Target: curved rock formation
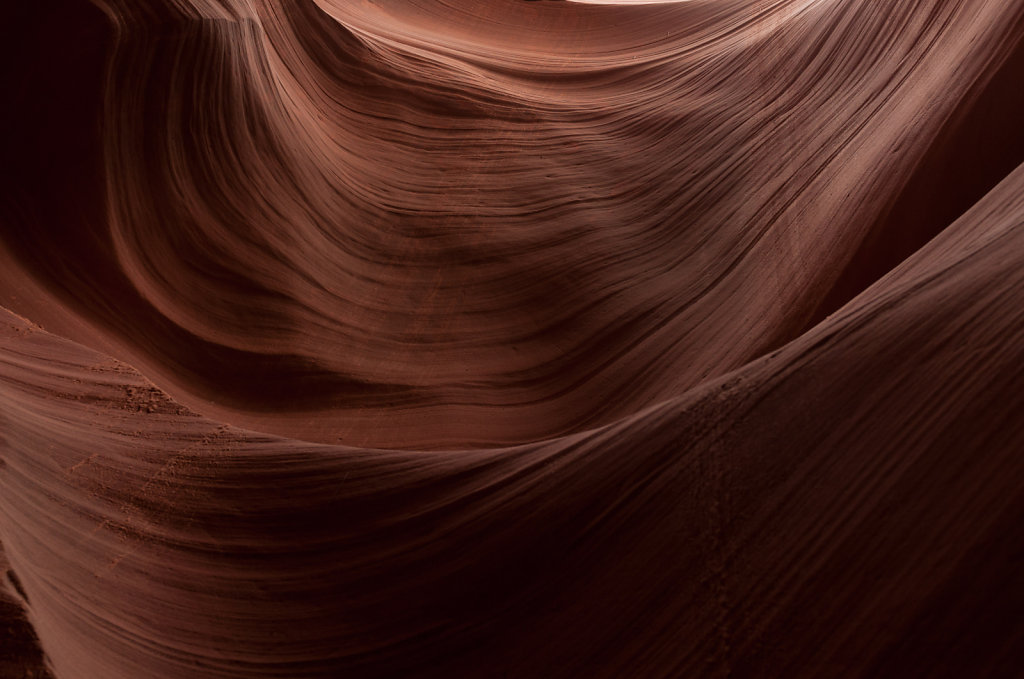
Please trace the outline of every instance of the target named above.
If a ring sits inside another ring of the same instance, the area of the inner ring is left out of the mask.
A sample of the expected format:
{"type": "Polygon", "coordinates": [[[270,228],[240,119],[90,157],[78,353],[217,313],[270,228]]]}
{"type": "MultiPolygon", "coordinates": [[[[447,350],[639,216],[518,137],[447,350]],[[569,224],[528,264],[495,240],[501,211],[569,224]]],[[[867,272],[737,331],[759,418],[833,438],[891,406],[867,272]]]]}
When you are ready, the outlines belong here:
{"type": "Polygon", "coordinates": [[[1022,586],[1024,307],[1024,1],[699,0],[653,3],[397,0],[94,0],[57,0],[19,8],[4,64],[14,98],[3,156],[10,173],[0,215],[0,529],[18,598],[58,679],[379,677],[1010,676],[1022,665],[1022,586]]]}

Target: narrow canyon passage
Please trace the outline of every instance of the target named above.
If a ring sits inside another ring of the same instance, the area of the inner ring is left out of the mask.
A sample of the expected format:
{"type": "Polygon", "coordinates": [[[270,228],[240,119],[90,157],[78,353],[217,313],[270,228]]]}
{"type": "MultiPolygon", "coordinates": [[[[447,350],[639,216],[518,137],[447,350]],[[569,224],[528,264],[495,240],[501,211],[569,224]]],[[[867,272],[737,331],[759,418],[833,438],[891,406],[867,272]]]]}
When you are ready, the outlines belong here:
{"type": "Polygon", "coordinates": [[[0,673],[58,679],[428,677],[1012,677],[1024,661],[1022,554],[1024,434],[1024,0],[704,0],[641,2],[374,0],[48,0],[15,7],[3,47],[5,188],[0,205],[0,528],[5,577],[0,605],[0,673]]]}

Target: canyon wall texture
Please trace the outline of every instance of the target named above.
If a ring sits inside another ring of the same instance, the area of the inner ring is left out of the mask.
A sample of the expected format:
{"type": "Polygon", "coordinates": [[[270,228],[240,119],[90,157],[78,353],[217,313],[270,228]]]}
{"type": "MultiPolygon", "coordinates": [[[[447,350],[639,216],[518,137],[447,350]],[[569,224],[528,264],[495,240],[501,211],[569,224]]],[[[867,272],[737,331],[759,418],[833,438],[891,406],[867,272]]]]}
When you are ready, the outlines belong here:
{"type": "Polygon", "coordinates": [[[7,672],[64,679],[443,677],[1015,677],[1024,660],[1024,124],[1024,0],[696,0],[656,3],[501,0],[48,0],[15,7],[4,50],[4,190],[0,197],[0,533],[6,565],[7,672]]]}

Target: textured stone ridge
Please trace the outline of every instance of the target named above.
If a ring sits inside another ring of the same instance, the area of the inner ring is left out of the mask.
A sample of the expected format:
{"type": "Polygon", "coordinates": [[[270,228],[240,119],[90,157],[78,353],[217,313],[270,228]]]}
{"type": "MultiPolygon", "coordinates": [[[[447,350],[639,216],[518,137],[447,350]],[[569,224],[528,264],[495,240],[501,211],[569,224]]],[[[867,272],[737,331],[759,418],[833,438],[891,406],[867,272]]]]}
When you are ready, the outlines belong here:
{"type": "Polygon", "coordinates": [[[16,3],[3,30],[4,191],[0,201],[0,536],[5,554],[0,675],[90,679],[295,679],[351,677],[1011,677],[1024,665],[1021,580],[1024,456],[1024,0],[696,0],[651,3],[500,0],[54,0],[16,3]]]}

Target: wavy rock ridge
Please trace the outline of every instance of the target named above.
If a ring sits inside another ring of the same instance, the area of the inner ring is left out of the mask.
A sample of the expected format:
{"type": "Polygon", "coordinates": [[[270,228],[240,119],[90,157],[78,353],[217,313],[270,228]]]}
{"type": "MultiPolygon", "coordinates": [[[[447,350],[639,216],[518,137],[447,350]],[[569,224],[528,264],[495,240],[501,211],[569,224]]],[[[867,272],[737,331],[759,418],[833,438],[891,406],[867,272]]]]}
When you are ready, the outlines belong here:
{"type": "Polygon", "coordinates": [[[891,4],[836,0],[699,0],[665,3],[192,0],[140,3],[64,1],[21,7],[5,64],[14,98],[5,155],[12,171],[0,209],[0,280],[4,325],[0,343],[0,535],[23,607],[56,678],[496,676],[1010,676],[1023,664],[1021,559],[1024,350],[1024,88],[1024,2],[927,0],[891,4]]]}

